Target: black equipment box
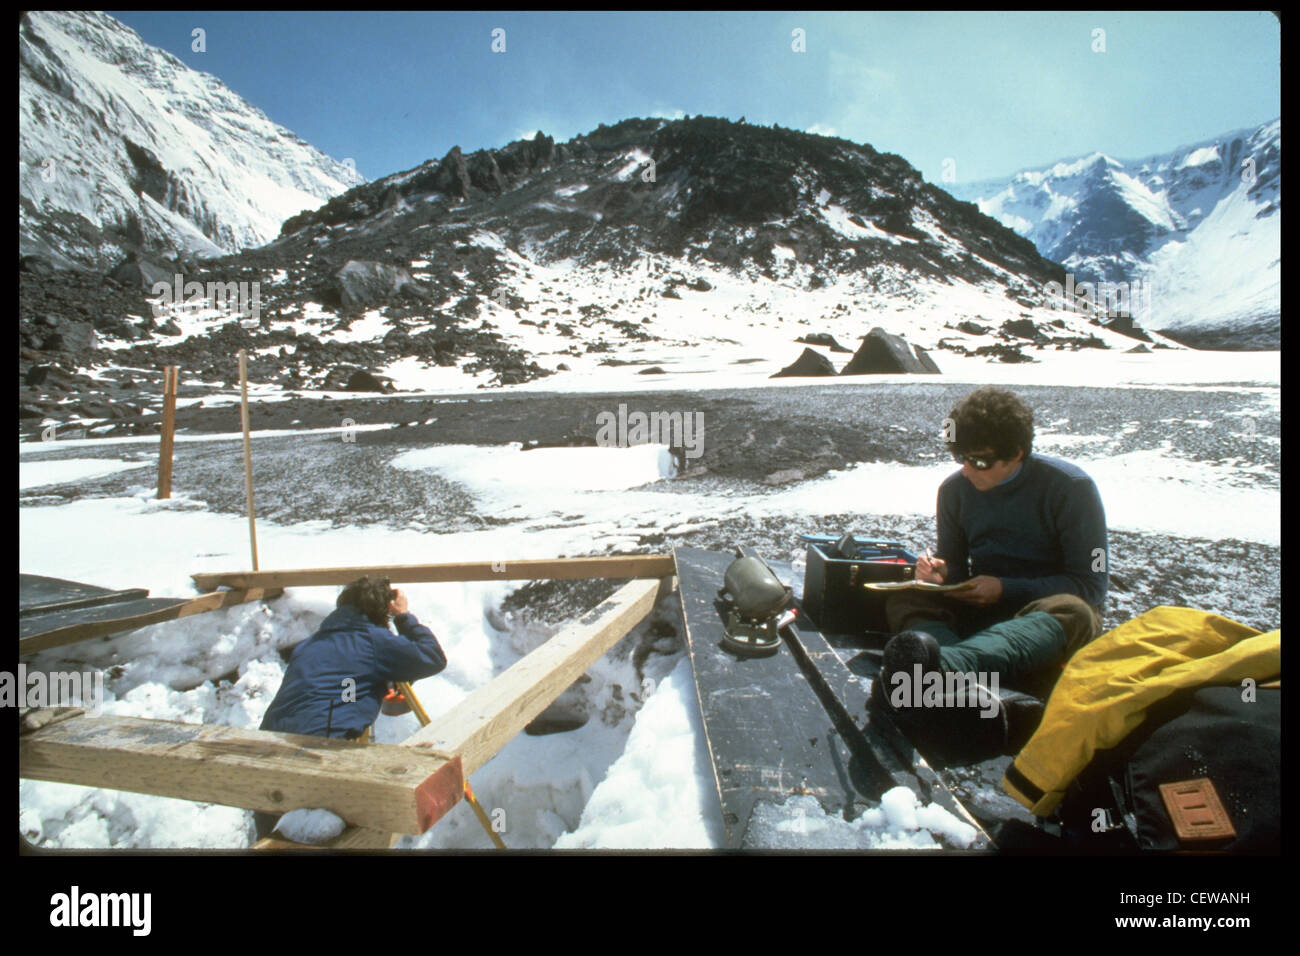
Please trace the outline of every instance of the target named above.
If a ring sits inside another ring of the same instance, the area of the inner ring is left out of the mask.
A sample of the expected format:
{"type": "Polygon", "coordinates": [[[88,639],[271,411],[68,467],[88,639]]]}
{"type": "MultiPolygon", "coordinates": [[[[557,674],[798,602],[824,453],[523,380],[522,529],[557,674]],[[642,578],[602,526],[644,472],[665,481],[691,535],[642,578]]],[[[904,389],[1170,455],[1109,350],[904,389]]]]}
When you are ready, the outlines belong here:
{"type": "Polygon", "coordinates": [[[844,550],[856,555],[851,558],[841,557],[844,538],[838,545],[809,535],[802,604],[803,610],[825,634],[860,634],[866,631],[888,631],[884,609],[887,592],[873,592],[861,586],[867,582],[907,581],[914,578],[917,558],[897,542],[869,542],[860,544],[850,539],[844,550]]]}

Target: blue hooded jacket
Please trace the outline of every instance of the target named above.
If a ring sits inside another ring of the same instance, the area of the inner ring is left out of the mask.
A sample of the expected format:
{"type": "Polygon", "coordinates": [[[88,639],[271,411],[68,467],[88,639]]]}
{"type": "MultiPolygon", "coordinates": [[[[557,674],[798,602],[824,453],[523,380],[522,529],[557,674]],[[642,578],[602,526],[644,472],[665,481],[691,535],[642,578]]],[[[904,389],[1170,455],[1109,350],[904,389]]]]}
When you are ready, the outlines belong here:
{"type": "Polygon", "coordinates": [[[342,605],[325,618],[318,631],[295,649],[279,690],[261,723],[261,729],[319,736],[355,738],[376,720],[389,681],[413,681],[437,674],[446,667],[446,658],[434,634],[410,613],[396,615],[393,620],[399,635],[372,623],[356,606],[342,605]]]}

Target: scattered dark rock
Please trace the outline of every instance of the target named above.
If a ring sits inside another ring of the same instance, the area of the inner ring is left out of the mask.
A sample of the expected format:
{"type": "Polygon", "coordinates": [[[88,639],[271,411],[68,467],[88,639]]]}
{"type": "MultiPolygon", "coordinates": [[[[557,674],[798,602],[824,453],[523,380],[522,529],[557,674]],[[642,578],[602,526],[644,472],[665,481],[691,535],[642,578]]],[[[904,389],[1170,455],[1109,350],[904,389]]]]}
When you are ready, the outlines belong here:
{"type": "Polygon", "coordinates": [[[400,296],[408,296],[420,301],[428,301],[430,294],[423,284],[413,279],[407,269],[379,262],[354,260],[349,260],[334,276],[339,303],[346,310],[361,311],[387,304],[400,296]]]}
{"type": "Polygon", "coordinates": [[[665,370],[659,366],[651,366],[651,367],[639,370],[637,374],[643,375],[660,374],[666,374],[665,370]]]}
{"type": "Polygon", "coordinates": [[[40,385],[45,382],[51,370],[50,366],[45,365],[43,366],[34,366],[29,369],[23,383],[29,386],[40,385]]]}
{"type": "Polygon", "coordinates": [[[1031,357],[1023,355],[1019,347],[1005,343],[998,343],[982,346],[974,350],[973,355],[987,355],[1005,363],[1018,363],[1035,361],[1031,357]]]}
{"type": "Polygon", "coordinates": [[[182,334],[180,327],[174,321],[170,319],[158,327],[157,330],[160,334],[168,336],[178,336],[182,334]]]}
{"type": "Polygon", "coordinates": [[[131,255],[110,272],[111,278],[129,288],[140,289],[151,292],[156,283],[166,283],[169,287],[175,285],[176,266],[167,266],[136,255],[131,255]]]}
{"type": "Polygon", "coordinates": [[[36,276],[47,277],[51,276],[55,272],[53,265],[46,259],[38,255],[26,255],[19,258],[20,271],[36,276]]]}
{"type": "Polygon", "coordinates": [[[1031,319],[1016,319],[1005,321],[1001,327],[1001,331],[1006,334],[1015,337],[1033,340],[1039,340],[1044,337],[1035,324],[1031,319]]]}
{"type": "Polygon", "coordinates": [[[817,345],[827,347],[833,352],[850,353],[852,350],[845,347],[836,341],[834,337],[827,333],[810,333],[796,339],[795,341],[802,344],[817,345]]]}
{"type": "Polygon", "coordinates": [[[965,320],[957,324],[956,329],[967,334],[974,335],[987,335],[991,328],[969,320],[965,320]]]}

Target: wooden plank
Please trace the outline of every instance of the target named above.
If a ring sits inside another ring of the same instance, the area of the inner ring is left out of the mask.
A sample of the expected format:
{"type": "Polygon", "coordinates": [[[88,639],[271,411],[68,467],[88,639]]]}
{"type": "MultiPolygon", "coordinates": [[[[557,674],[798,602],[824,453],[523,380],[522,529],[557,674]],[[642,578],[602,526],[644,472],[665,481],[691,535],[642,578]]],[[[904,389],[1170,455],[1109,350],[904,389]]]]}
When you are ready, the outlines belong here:
{"type": "Polygon", "coordinates": [[[327,807],[351,824],[385,832],[421,834],[457,803],[464,789],[460,760],[453,756],[395,745],[361,745],[341,739],[113,716],[77,716],[19,736],[20,778],[103,787],[279,813],[299,808],[327,807]]]}
{"type": "Polygon", "coordinates": [[[223,586],[236,588],[346,585],[365,575],[387,577],[394,584],[513,580],[620,578],[661,578],[675,574],[672,555],[650,554],[539,559],[493,562],[466,562],[433,564],[246,571],[195,574],[191,576],[200,591],[223,586]]]}
{"type": "Polygon", "coordinates": [[[472,693],[453,709],[412,735],[401,746],[459,755],[465,776],[473,774],[566,689],[597,659],[651,612],[661,589],[660,581],[633,581],[482,687],[472,693]]]}
{"type": "Polygon", "coordinates": [[[256,588],[216,591],[191,599],[150,599],[117,605],[103,605],[68,613],[66,618],[61,612],[48,616],[68,621],[54,626],[52,621],[35,616],[20,619],[19,655],[24,655],[54,647],[132,630],[158,623],[258,600],[268,600],[283,595],[283,588],[256,588]]]}
{"type": "Polygon", "coordinates": [[[264,838],[253,844],[250,849],[258,851],[327,851],[350,850],[385,850],[390,848],[402,835],[361,827],[351,826],[337,837],[323,844],[302,844],[277,835],[264,838]]]}

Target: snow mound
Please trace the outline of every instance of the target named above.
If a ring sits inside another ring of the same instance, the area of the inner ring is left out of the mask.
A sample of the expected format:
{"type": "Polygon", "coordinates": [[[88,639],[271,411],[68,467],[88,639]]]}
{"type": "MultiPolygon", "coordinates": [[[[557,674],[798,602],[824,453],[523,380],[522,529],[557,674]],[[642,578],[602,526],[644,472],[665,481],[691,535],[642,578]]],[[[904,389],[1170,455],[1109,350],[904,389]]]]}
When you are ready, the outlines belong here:
{"type": "Polygon", "coordinates": [[[756,804],[745,837],[746,848],[810,850],[942,849],[946,847],[967,848],[975,841],[976,829],[937,804],[919,805],[915,793],[900,785],[883,794],[879,807],[869,809],[852,822],[825,812],[816,798],[809,795],[795,795],[778,805],[764,800],[756,804]]]}

